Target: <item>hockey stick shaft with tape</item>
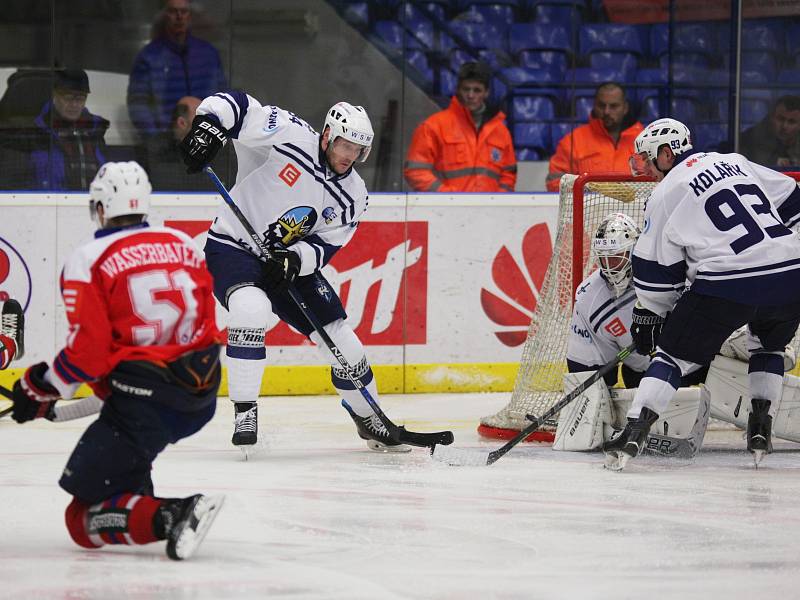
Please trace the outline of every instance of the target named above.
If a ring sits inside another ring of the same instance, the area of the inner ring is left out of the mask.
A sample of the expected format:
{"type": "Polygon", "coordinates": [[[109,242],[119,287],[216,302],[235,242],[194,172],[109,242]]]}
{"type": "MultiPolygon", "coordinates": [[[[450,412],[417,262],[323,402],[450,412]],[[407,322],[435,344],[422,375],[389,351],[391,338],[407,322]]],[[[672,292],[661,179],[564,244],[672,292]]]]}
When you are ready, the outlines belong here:
{"type": "MultiPolygon", "coordinates": [[[[453,434],[449,431],[445,431],[429,433],[419,433],[406,430],[404,426],[397,426],[388,418],[363,384],[353,373],[353,369],[336,345],[324,329],[324,327],[313,312],[307,305],[295,287],[290,283],[287,289],[288,294],[317,333],[345,372],[349,380],[358,390],[386,428],[390,436],[395,442],[424,447],[432,447],[438,444],[447,445],[453,442],[453,434]]],[[[270,251],[264,239],[258,235],[253,227],[231,197],[229,192],[209,165],[205,171],[219,192],[225,202],[239,221],[263,256],[266,260],[271,257],[270,251]]]]}
{"type": "Polygon", "coordinates": [[[499,448],[487,454],[483,453],[479,460],[473,461],[468,459],[464,461],[460,459],[455,450],[449,450],[443,451],[438,448],[432,450],[433,457],[456,466],[464,464],[490,465],[498,460],[540,427],[547,421],[551,419],[584,391],[611,371],[635,350],[635,345],[631,344],[616,355],[614,359],[601,367],[592,375],[565,396],[541,416],[533,418],[532,423],[519,432],[515,437],[499,448]]]}

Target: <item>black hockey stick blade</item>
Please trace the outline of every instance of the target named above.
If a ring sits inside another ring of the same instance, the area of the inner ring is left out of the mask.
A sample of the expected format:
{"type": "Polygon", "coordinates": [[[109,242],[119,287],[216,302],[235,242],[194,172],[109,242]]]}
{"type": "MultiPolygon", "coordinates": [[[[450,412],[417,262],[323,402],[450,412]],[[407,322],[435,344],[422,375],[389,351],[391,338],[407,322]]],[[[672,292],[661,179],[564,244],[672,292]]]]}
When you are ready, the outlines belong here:
{"type": "Polygon", "coordinates": [[[482,451],[478,452],[470,452],[471,449],[441,449],[434,447],[431,452],[432,457],[453,466],[473,465],[477,466],[493,464],[547,421],[556,415],[568,404],[607,373],[616,368],[619,363],[630,355],[636,349],[633,344],[618,353],[613,360],[604,365],[547,411],[539,417],[528,417],[533,421],[504,445],[488,454],[482,451]]]}
{"type": "Polygon", "coordinates": [[[393,439],[400,443],[418,447],[428,447],[432,449],[438,445],[449,445],[453,443],[454,437],[452,431],[444,431],[425,433],[416,432],[407,430],[404,426],[395,426],[397,432],[397,436],[392,435],[393,439]]]}

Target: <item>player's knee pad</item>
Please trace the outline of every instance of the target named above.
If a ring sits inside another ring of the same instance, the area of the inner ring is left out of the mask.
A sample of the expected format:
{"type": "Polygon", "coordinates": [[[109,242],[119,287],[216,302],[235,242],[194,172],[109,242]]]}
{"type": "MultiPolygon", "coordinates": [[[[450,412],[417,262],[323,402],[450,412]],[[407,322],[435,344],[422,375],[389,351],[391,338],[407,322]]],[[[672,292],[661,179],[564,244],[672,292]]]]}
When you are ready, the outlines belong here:
{"type": "Polygon", "coordinates": [[[226,353],[227,357],[256,360],[266,358],[264,342],[267,323],[271,309],[271,304],[265,292],[259,288],[252,286],[246,286],[234,291],[228,299],[229,316],[228,321],[228,342],[226,353]]]}
{"type": "MultiPolygon", "coordinates": [[[[353,375],[359,379],[364,386],[368,385],[373,379],[373,373],[365,354],[364,347],[349,325],[341,318],[329,324],[324,326],[325,331],[340,351],[348,363],[353,369],[353,375]]],[[[316,331],[309,335],[326,359],[332,364],[331,375],[332,381],[335,387],[340,390],[352,390],[356,388],[339,362],[331,353],[316,331]]]]}
{"type": "Polygon", "coordinates": [[[87,513],[90,506],[75,499],[70,503],[67,507],[65,513],[65,523],[69,534],[73,541],[78,545],[85,548],[98,548],[104,545],[102,541],[98,538],[93,541],[89,536],[87,529],[87,513]]]}

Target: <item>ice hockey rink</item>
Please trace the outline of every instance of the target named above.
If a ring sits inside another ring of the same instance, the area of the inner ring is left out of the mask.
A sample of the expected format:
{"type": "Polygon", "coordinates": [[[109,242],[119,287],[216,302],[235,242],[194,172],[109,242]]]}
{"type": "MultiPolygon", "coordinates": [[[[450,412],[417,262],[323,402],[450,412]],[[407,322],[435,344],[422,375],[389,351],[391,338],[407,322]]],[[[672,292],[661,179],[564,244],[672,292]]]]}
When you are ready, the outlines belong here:
{"type": "MultiPolygon", "coordinates": [[[[371,453],[357,437],[351,421],[333,396],[263,398],[260,407],[261,434],[267,443],[246,462],[230,443],[232,408],[224,398],[213,421],[202,432],[166,450],[155,464],[153,477],[158,496],[184,496],[197,492],[226,494],[226,504],[196,556],[180,564],[165,557],[163,543],[140,547],[117,546],[91,552],[72,545],[62,522],[68,497],[55,483],[70,451],[90,418],[57,424],[41,420],[21,426],[5,417],[0,424],[4,460],[0,463],[0,493],[4,515],[0,538],[0,598],[79,600],[171,598],[411,599],[532,598],[562,599],[681,598],[797,598],[800,593],[800,445],[780,441],[759,470],[754,469],[740,432],[709,432],[704,449],[693,461],[640,457],[621,474],[603,470],[601,453],[558,453],[543,445],[521,445],[490,467],[450,467],[433,460],[424,448],[404,455],[371,453]]],[[[502,443],[479,440],[475,428],[478,418],[507,404],[508,394],[385,396],[383,406],[394,421],[421,431],[452,427],[458,446],[492,450],[502,443]]]]}

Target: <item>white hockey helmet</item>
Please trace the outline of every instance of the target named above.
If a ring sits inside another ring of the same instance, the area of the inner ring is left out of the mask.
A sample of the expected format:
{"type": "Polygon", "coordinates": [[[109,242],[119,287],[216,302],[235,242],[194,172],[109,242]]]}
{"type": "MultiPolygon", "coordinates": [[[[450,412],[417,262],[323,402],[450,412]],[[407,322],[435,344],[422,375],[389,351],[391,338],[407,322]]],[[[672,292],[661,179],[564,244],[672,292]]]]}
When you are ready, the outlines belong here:
{"type": "Polygon", "coordinates": [[[135,161],[128,162],[108,162],[101,166],[90,186],[90,212],[93,219],[97,221],[97,205],[102,203],[105,219],[128,215],[148,215],[150,206],[150,196],[152,189],[148,176],[144,169],[135,161]]]}
{"type": "Polygon", "coordinates": [[[334,140],[340,137],[346,140],[364,147],[357,158],[357,162],[364,162],[369,155],[374,136],[374,132],[369,118],[365,109],[361,106],[354,106],[346,102],[338,102],[328,110],[323,127],[323,133],[326,126],[330,128],[328,143],[333,144],[334,140]]]}
{"type": "Polygon", "coordinates": [[[684,153],[692,149],[691,135],[687,126],[681,122],[670,118],[663,118],[652,122],[639,133],[635,139],[635,153],[640,154],[645,153],[649,159],[655,161],[659,150],[662,145],[666,145],[677,155],[684,153]]]}
{"type": "Polygon", "coordinates": [[[632,218],[623,213],[611,213],[602,220],[592,240],[592,248],[604,278],[613,289],[618,298],[629,286],[632,273],[631,253],[641,231],[632,218]]]}

